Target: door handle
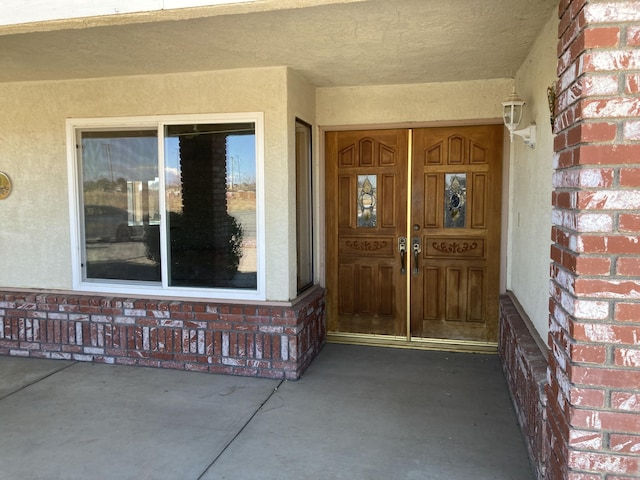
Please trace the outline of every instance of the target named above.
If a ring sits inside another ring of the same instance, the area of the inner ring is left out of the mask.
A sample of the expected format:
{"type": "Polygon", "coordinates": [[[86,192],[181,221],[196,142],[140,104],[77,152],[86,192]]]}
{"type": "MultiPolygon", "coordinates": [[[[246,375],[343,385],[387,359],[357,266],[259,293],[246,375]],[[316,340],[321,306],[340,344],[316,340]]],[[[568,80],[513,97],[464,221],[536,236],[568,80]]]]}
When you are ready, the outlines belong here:
{"type": "Polygon", "coordinates": [[[421,242],[420,237],[412,237],[412,249],[414,257],[413,268],[413,274],[420,274],[419,263],[419,255],[421,252],[421,242]]]}
{"type": "Polygon", "coordinates": [[[406,263],[405,257],[407,249],[407,238],[405,237],[399,237],[398,240],[398,251],[400,252],[401,268],[401,274],[407,273],[406,272],[405,262],[406,263]]]}

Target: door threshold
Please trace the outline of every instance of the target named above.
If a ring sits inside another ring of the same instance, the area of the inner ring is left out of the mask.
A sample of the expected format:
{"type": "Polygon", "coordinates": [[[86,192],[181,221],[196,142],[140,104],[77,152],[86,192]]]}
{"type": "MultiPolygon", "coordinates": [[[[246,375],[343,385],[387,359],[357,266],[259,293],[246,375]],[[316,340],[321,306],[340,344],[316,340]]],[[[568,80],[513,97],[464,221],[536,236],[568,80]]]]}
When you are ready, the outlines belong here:
{"type": "Polygon", "coordinates": [[[497,354],[498,348],[498,344],[493,342],[485,342],[461,340],[455,340],[431,338],[424,338],[412,337],[409,341],[406,337],[396,336],[333,332],[327,332],[327,343],[346,344],[395,348],[399,348],[453,352],[488,354],[497,354]]]}

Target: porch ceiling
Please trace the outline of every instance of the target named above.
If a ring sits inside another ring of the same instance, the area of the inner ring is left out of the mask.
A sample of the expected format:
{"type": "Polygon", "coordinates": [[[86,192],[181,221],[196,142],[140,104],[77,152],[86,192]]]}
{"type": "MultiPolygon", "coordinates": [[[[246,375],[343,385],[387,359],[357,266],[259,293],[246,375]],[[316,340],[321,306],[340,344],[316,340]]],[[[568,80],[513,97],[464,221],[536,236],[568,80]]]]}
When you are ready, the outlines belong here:
{"type": "Polygon", "coordinates": [[[184,72],[286,65],[299,72],[317,87],[422,83],[514,77],[540,30],[557,8],[556,0],[259,0],[254,3],[98,17],[0,27],[0,82],[51,80],[184,72]]]}

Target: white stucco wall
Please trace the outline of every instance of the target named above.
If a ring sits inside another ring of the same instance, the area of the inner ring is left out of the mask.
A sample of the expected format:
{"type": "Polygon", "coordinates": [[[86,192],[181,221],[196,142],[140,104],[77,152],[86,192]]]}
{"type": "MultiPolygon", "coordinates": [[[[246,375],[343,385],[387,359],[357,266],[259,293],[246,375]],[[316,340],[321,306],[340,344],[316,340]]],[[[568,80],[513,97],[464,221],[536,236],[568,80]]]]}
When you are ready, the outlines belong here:
{"type": "Polygon", "coordinates": [[[526,148],[521,138],[516,137],[511,145],[510,166],[509,230],[508,241],[509,246],[507,287],[514,293],[542,338],[546,341],[548,326],[549,271],[550,258],[553,137],[547,98],[547,89],[556,79],[556,59],[558,19],[555,12],[546,24],[521,68],[517,72],[515,83],[518,94],[526,102],[524,116],[519,128],[527,127],[531,122],[537,123],[537,143],[535,149],[526,148]]]}
{"type": "MultiPolygon", "coordinates": [[[[288,222],[289,228],[287,237],[289,246],[288,250],[289,256],[292,260],[289,265],[289,289],[292,299],[297,293],[297,266],[296,261],[297,255],[296,218],[296,163],[295,126],[296,118],[312,125],[312,142],[316,141],[317,136],[313,130],[316,115],[315,100],[315,88],[305,78],[293,71],[288,70],[288,84],[287,129],[289,133],[288,150],[288,157],[289,161],[287,170],[289,179],[288,207],[289,211],[288,222]]],[[[317,266],[319,249],[315,247],[315,263],[317,266]]],[[[313,170],[313,177],[317,179],[319,171],[313,170]]],[[[319,218],[316,213],[314,220],[317,226],[319,218]]],[[[312,163],[317,167],[318,161],[312,163]]],[[[315,239],[314,245],[319,245],[315,239]]],[[[313,229],[317,232],[317,228],[313,229]]]]}
{"type": "Polygon", "coordinates": [[[287,169],[289,153],[288,134],[289,130],[287,104],[287,68],[274,68],[235,70],[201,73],[114,78],[76,81],[13,83],[0,84],[0,103],[9,115],[0,115],[0,170],[5,172],[13,179],[14,189],[11,195],[0,203],[0,260],[0,287],[59,289],[72,289],[72,283],[65,133],[65,119],[70,118],[240,112],[264,112],[265,130],[265,186],[266,252],[266,295],[268,300],[287,300],[291,297],[289,278],[291,257],[288,230],[282,228],[289,220],[287,169]]]}
{"type": "Polygon", "coordinates": [[[469,123],[474,121],[493,120],[500,123],[502,116],[501,103],[510,91],[512,84],[509,78],[477,81],[385,86],[327,88],[318,88],[317,93],[317,124],[325,127],[391,124],[405,124],[410,122],[469,123]]]}

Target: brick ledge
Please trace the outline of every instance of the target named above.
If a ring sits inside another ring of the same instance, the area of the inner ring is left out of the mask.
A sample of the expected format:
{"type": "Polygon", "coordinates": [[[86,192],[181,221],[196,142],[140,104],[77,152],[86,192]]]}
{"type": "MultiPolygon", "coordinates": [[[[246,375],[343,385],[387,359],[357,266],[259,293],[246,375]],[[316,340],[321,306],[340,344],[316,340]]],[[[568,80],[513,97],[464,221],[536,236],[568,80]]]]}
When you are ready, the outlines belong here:
{"type": "Polygon", "coordinates": [[[325,289],[315,287],[288,305],[226,303],[190,299],[142,298],[127,298],[94,294],[63,293],[56,291],[26,291],[0,290],[0,355],[7,355],[153,367],[294,380],[300,377],[326,341],[325,289]]]}
{"type": "Polygon", "coordinates": [[[511,292],[500,296],[500,327],[499,354],[502,360],[503,368],[516,413],[534,470],[539,480],[545,477],[548,443],[546,437],[546,421],[547,397],[544,389],[547,383],[548,352],[545,347],[541,348],[541,338],[527,324],[529,320],[511,292]]]}

